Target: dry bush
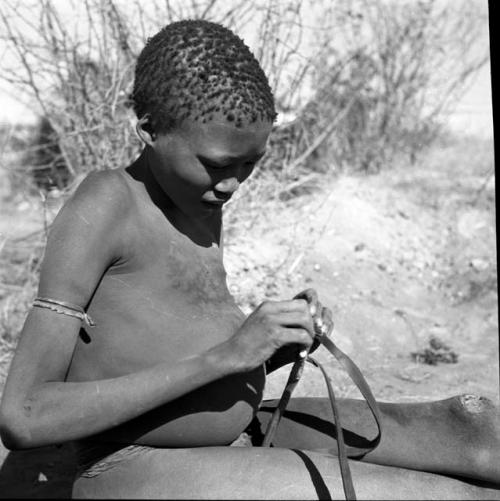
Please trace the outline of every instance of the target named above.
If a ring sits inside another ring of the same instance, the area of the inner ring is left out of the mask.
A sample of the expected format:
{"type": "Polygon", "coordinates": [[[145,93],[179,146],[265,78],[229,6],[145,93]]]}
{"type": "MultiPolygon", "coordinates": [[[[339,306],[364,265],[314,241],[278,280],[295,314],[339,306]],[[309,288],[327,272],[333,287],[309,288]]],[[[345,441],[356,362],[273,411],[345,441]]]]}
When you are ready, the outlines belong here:
{"type": "Polygon", "coordinates": [[[443,119],[451,111],[489,57],[488,44],[486,3],[461,1],[453,2],[438,2],[434,0],[412,1],[338,0],[322,13],[324,23],[336,27],[333,38],[330,30],[318,35],[313,86],[315,93],[302,112],[299,121],[305,123],[309,140],[319,136],[340,113],[343,117],[334,128],[319,157],[327,157],[337,168],[375,171],[390,165],[395,156],[405,152],[414,164],[417,156],[438,137],[443,119]]]}
{"type": "Polygon", "coordinates": [[[300,83],[293,73],[282,71],[295,65],[294,72],[303,72],[301,64],[296,65],[296,49],[293,45],[300,22],[300,1],[236,1],[229,4],[220,0],[209,0],[197,2],[149,2],[147,8],[138,2],[126,3],[110,0],[87,0],[81,3],[68,3],[82,23],[68,22],[68,15],[50,1],[20,3],[13,0],[5,0],[0,7],[0,18],[4,42],[7,47],[7,63],[0,79],[12,85],[34,104],[43,118],[42,130],[34,148],[44,147],[43,158],[35,153],[36,162],[28,162],[25,168],[49,171],[49,176],[60,169],[60,162],[64,161],[70,180],[92,170],[109,169],[125,165],[138,153],[140,145],[133,131],[133,115],[127,107],[128,97],[132,89],[134,63],[148,36],[153,34],[169,21],[185,18],[200,18],[221,22],[238,32],[243,31],[242,26],[252,18],[259,28],[255,36],[259,42],[255,48],[279,101],[289,108],[293,96],[292,92],[283,92],[282,79],[293,78],[300,83]],[[50,160],[59,166],[49,166],[50,160]]]}
{"type": "Polygon", "coordinates": [[[461,94],[488,57],[484,28],[484,16],[473,15],[478,2],[395,1],[353,0],[326,1],[276,0],[232,1],[213,0],[139,3],[114,0],[89,0],[65,3],[74,13],[71,23],[67,12],[49,0],[20,3],[14,0],[4,0],[0,8],[0,24],[7,47],[5,67],[1,79],[13,85],[35,103],[43,118],[34,153],[23,167],[47,174],[49,183],[58,187],[90,171],[124,166],[138,153],[140,145],[133,131],[133,116],[126,106],[132,83],[135,60],[147,37],[168,22],[184,18],[202,18],[222,23],[245,36],[269,77],[276,99],[278,112],[283,116],[293,115],[293,119],[276,128],[271,141],[272,153],[264,163],[269,169],[286,171],[286,182],[295,183],[312,170],[321,172],[346,167],[376,171],[398,152],[407,151],[414,160],[418,151],[435,137],[439,118],[461,94]]]}

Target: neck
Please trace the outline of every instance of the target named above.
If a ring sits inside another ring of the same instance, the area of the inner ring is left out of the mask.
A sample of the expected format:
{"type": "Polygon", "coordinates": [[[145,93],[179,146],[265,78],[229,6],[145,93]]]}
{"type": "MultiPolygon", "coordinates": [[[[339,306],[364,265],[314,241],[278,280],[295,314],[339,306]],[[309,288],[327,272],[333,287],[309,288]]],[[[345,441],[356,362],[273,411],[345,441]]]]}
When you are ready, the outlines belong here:
{"type": "Polygon", "coordinates": [[[147,145],[143,150],[140,155],[126,170],[134,179],[143,185],[152,202],[166,215],[176,210],[175,205],[156,180],[151,170],[149,157],[150,155],[149,148],[147,145]]]}
{"type": "Polygon", "coordinates": [[[157,181],[150,167],[150,157],[151,153],[147,145],[138,157],[126,170],[132,177],[136,181],[142,185],[144,189],[146,198],[150,200],[165,216],[168,220],[177,230],[185,235],[197,244],[206,247],[210,247],[214,243],[219,245],[221,233],[222,221],[221,213],[215,214],[208,218],[200,219],[194,218],[181,211],[173,202],[169,195],[165,192],[157,181]]]}

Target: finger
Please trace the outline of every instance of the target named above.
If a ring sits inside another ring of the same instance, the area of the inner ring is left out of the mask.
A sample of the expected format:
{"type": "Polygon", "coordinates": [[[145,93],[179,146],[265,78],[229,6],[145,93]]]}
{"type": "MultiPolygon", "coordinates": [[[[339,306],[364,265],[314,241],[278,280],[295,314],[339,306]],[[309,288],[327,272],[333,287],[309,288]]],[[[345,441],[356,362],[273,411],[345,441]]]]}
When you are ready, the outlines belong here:
{"type": "Polygon", "coordinates": [[[291,299],[284,301],[265,301],[258,307],[261,311],[272,315],[276,314],[292,312],[300,312],[309,313],[309,307],[305,299],[291,299]]]}
{"type": "Polygon", "coordinates": [[[312,319],[306,309],[301,311],[293,311],[284,313],[276,314],[272,316],[273,321],[285,327],[294,328],[302,328],[306,330],[312,338],[313,336],[314,338],[315,332],[312,319]]]}
{"type": "Polygon", "coordinates": [[[304,298],[308,302],[310,309],[311,315],[314,316],[320,311],[320,307],[317,293],[314,289],[310,288],[301,292],[294,297],[297,298],[304,298]]]}
{"type": "Polygon", "coordinates": [[[299,298],[297,299],[278,301],[267,302],[263,304],[269,303],[269,313],[284,313],[293,312],[306,313],[310,316],[309,306],[305,298],[299,298]]]}
{"type": "Polygon", "coordinates": [[[306,329],[294,327],[284,327],[282,333],[281,344],[282,346],[290,344],[298,344],[302,345],[308,349],[313,343],[313,339],[306,329]]]}

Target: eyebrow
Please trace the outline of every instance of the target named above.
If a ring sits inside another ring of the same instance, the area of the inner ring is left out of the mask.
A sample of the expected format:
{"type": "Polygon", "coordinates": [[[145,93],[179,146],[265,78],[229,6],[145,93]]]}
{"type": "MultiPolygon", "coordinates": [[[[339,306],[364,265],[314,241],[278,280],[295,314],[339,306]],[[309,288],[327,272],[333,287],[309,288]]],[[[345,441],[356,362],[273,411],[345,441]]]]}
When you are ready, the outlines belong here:
{"type": "MultiPolygon", "coordinates": [[[[237,161],[241,159],[241,157],[237,156],[226,155],[218,157],[207,157],[203,155],[197,155],[200,160],[204,162],[221,165],[231,164],[232,162],[237,161]]],[[[249,157],[248,161],[252,161],[256,162],[262,158],[266,154],[266,149],[252,157],[249,157]]]]}

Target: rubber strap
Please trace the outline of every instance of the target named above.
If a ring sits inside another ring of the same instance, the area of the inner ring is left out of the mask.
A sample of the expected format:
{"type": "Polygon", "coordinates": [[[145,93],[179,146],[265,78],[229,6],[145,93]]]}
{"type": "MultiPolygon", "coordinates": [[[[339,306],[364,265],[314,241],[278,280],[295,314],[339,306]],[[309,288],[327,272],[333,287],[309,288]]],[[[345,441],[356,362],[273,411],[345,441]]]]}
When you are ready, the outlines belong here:
{"type": "Polygon", "coordinates": [[[325,336],[321,340],[321,344],[338,360],[357,387],[365,399],[375,420],[377,426],[378,432],[375,438],[371,440],[366,439],[365,447],[347,447],[347,454],[351,457],[361,456],[373,450],[380,443],[382,431],[381,420],[379,408],[375,398],[373,395],[369,386],[361,372],[354,362],[331,341],[332,340],[325,336]]]}
{"type": "Polygon", "coordinates": [[[343,352],[326,336],[317,337],[320,342],[342,365],[365,399],[377,425],[378,432],[376,437],[371,440],[365,439],[366,443],[365,447],[350,447],[345,445],[340,418],[331,381],[322,365],[306,353],[306,357],[299,357],[293,366],[284,391],[276,409],[268,425],[262,446],[270,446],[281,418],[301,375],[306,360],[320,369],[324,377],[326,384],[337,431],[337,443],[340,468],[344,491],[347,500],[357,500],[348,463],[348,457],[359,457],[374,449],[380,443],[382,430],[380,414],[377,403],[368,385],[361,372],[354,362],[343,352]]]}
{"type": "Polygon", "coordinates": [[[347,456],[343,434],[343,431],[337,406],[335,396],[331,382],[324,368],[321,364],[311,357],[309,357],[308,361],[320,369],[324,377],[326,383],[331,406],[337,431],[337,445],[339,464],[345,497],[347,501],[356,501],[356,496],[353,484],[347,456]]]}
{"type": "Polygon", "coordinates": [[[306,358],[301,356],[293,365],[284,390],[277,407],[273,414],[266,430],[262,445],[264,447],[268,447],[270,446],[276,430],[287,405],[290,399],[291,395],[297,384],[302,374],[306,358]]]}

